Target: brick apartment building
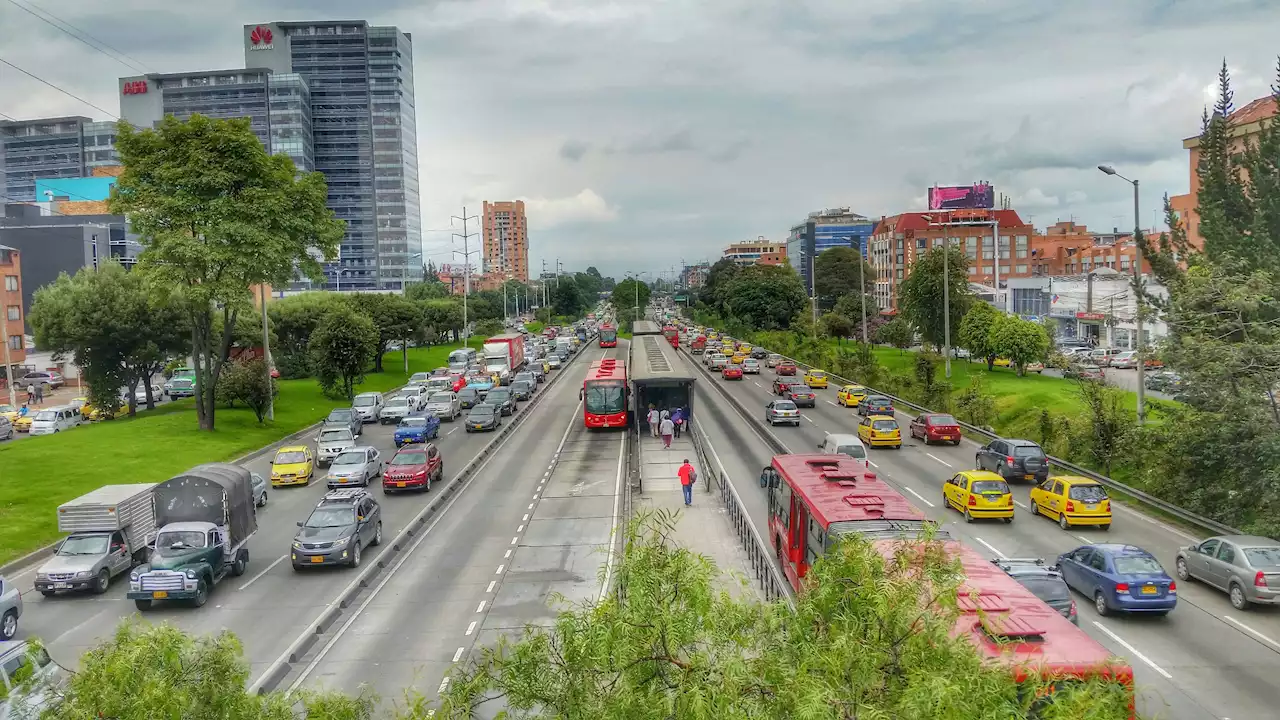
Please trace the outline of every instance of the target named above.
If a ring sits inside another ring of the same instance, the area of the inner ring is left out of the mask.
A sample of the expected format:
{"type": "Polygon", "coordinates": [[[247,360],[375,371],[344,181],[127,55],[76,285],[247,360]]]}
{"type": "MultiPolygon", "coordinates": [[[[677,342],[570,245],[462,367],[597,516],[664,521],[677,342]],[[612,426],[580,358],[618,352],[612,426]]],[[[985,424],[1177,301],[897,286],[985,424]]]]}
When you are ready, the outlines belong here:
{"type": "Polygon", "coordinates": [[[20,252],[10,247],[0,245],[0,324],[3,328],[0,337],[4,342],[4,346],[0,349],[0,379],[7,378],[3,370],[6,363],[15,368],[23,365],[26,359],[24,337],[25,323],[23,309],[20,252]]]}
{"type": "Polygon", "coordinates": [[[731,243],[723,252],[723,257],[731,259],[736,263],[743,266],[754,265],[782,265],[787,259],[787,245],[783,242],[769,242],[762,237],[756,240],[731,243]]]}
{"type": "Polygon", "coordinates": [[[527,224],[524,201],[514,201],[484,202],[482,218],[483,228],[483,249],[484,271],[524,282],[529,281],[527,224]]]}
{"type": "MultiPolygon", "coordinates": [[[[461,296],[467,291],[467,285],[463,267],[459,265],[442,265],[438,270],[437,277],[443,284],[450,288],[450,292],[454,295],[461,296]]],[[[501,273],[495,272],[473,273],[470,279],[469,292],[475,292],[487,290],[500,290],[505,280],[501,273]]]]}

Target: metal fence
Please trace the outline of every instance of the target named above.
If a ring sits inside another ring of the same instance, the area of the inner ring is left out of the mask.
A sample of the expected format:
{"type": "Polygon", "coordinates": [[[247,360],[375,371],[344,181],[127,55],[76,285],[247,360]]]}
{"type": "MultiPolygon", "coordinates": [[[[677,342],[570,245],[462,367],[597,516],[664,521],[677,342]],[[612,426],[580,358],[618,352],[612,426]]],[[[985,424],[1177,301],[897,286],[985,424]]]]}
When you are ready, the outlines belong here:
{"type": "Polygon", "coordinates": [[[695,418],[691,418],[689,434],[695,447],[706,489],[718,497],[746,555],[755,578],[768,601],[784,600],[794,609],[792,589],[775,562],[775,554],[770,546],[758,533],[742,500],[728,474],[713,450],[706,441],[702,428],[695,418]]]}

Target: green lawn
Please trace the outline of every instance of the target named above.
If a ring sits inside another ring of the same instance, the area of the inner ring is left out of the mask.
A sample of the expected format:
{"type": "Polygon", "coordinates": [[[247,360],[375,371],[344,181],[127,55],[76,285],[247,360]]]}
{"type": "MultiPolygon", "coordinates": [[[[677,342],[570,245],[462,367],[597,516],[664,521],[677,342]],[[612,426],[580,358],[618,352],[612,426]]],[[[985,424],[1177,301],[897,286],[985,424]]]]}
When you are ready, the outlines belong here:
{"type": "MultiPolygon", "coordinates": [[[[347,404],[324,396],[313,379],[281,380],[274,421],[259,425],[251,410],[218,408],[214,433],[197,430],[193,399],[184,399],[129,418],[96,423],[65,433],[0,444],[0,565],[57,539],[56,506],[103,485],[162,481],[197,464],[237,458],[322,420],[332,408],[347,404]]],[[[384,372],[369,374],[357,391],[384,391],[406,384],[403,352],[384,355],[384,372]]],[[[461,345],[443,345],[430,348],[409,348],[409,374],[446,365],[448,352],[461,345]]],[[[481,339],[473,339],[473,346],[479,347],[481,339]]]]}

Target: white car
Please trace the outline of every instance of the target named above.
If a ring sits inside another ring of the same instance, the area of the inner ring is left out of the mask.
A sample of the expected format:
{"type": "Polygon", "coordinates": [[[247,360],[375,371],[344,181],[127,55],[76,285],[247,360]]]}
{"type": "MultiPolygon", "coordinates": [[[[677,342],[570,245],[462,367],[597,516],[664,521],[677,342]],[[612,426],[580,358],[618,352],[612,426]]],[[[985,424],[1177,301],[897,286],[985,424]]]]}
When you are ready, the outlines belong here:
{"type": "Polygon", "coordinates": [[[322,429],[317,438],[317,462],[321,464],[330,464],[337,456],[356,445],[355,436],[348,427],[329,427],[322,429]]]}
{"type": "Polygon", "coordinates": [[[426,409],[442,420],[454,421],[461,413],[461,405],[457,394],[450,391],[440,391],[432,394],[425,405],[426,409]]]}
{"type": "Polygon", "coordinates": [[[378,417],[379,424],[397,423],[412,412],[418,409],[416,396],[408,396],[400,395],[389,398],[383,406],[378,417]]]}
{"type": "Polygon", "coordinates": [[[378,421],[384,402],[383,393],[373,392],[357,394],[353,400],[352,407],[356,412],[362,423],[369,423],[378,421]]]}

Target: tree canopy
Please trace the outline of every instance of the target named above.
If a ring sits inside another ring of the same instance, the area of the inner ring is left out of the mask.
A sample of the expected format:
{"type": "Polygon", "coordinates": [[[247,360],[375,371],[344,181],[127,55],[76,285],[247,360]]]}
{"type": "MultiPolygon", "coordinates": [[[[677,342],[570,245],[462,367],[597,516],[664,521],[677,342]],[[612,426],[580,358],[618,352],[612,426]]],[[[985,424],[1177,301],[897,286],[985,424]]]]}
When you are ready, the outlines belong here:
{"type": "Polygon", "coordinates": [[[651,296],[651,291],[649,286],[643,282],[633,278],[627,278],[615,285],[611,295],[610,302],[618,313],[637,305],[641,313],[648,304],[651,296]]]}
{"type": "Polygon", "coordinates": [[[322,387],[331,395],[351,400],[354,386],[362,380],[366,372],[372,365],[379,341],[377,325],[370,318],[348,307],[337,307],[326,313],[310,338],[309,349],[313,370],[322,387]]]}
{"type": "Polygon", "coordinates": [[[795,315],[808,310],[809,302],[799,275],[787,266],[753,265],[734,273],[722,292],[716,291],[725,298],[723,307],[727,315],[762,330],[786,329],[795,315]]]}
{"type": "Polygon", "coordinates": [[[834,308],[838,300],[844,296],[865,294],[874,295],[876,279],[876,272],[869,262],[864,259],[857,249],[846,247],[835,247],[820,253],[814,261],[813,277],[815,294],[818,298],[819,307],[825,309],[834,308]]]}
{"type": "Polygon", "coordinates": [[[402,342],[418,335],[422,322],[421,308],[412,301],[401,296],[381,293],[353,293],[347,299],[354,309],[366,316],[372,321],[378,333],[378,340],[374,358],[374,371],[382,372],[382,358],[391,342],[396,341],[402,342]]]}
{"type": "Polygon", "coordinates": [[[994,362],[1000,354],[992,340],[992,332],[1002,314],[991,304],[984,302],[974,302],[972,307],[965,314],[959,326],[958,345],[969,351],[973,358],[985,360],[989,371],[993,369],[994,362]]]}
{"type": "Polygon", "coordinates": [[[551,288],[550,293],[550,301],[555,314],[568,317],[578,317],[588,305],[588,300],[574,277],[569,275],[561,275],[551,288]]]}
{"type": "Polygon", "coordinates": [[[1009,359],[1019,375],[1024,375],[1027,363],[1045,361],[1050,345],[1049,337],[1041,324],[1015,316],[1000,314],[990,331],[990,347],[1001,357],[1009,359]]]}
{"type": "Polygon", "coordinates": [[[947,248],[937,247],[918,255],[911,267],[909,275],[898,287],[899,314],[920,333],[926,343],[938,348],[944,345],[944,256],[945,252],[949,281],[947,289],[950,308],[950,326],[953,338],[973,300],[968,281],[968,258],[960,248],[954,247],[947,248]]]}

